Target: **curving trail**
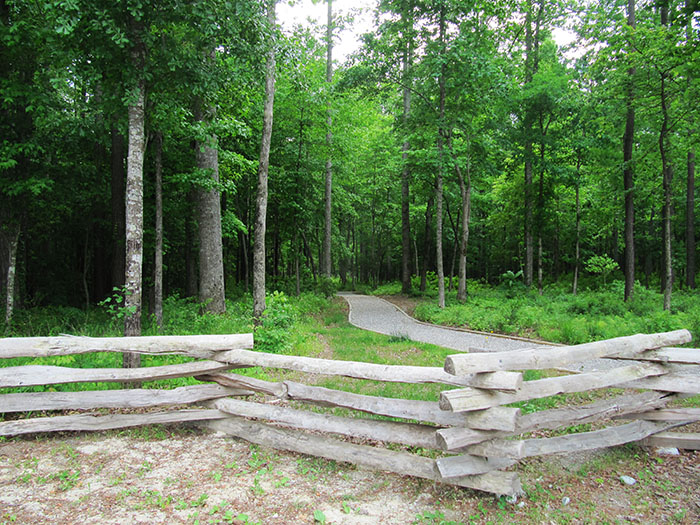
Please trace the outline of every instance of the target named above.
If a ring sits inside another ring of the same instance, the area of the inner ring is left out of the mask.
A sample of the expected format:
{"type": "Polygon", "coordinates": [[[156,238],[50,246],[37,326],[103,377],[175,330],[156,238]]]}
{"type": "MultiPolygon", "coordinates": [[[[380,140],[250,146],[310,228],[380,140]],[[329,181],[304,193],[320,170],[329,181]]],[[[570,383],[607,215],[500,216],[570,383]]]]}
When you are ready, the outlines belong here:
{"type": "Polygon", "coordinates": [[[395,305],[381,298],[372,296],[341,292],[337,295],[342,297],[348,302],[350,309],[349,322],[359,328],[392,336],[405,337],[414,341],[428,343],[464,352],[472,351],[503,351],[537,347],[545,343],[519,338],[512,338],[495,334],[487,334],[465,330],[438,326],[418,321],[408,315],[395,305]]]}

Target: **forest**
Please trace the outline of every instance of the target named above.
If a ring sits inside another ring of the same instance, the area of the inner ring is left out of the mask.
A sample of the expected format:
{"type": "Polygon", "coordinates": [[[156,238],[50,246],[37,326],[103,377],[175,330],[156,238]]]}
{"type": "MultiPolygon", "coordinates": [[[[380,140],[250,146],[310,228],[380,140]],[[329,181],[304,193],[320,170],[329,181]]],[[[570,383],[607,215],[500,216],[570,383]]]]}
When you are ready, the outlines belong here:
{"type": "Polygon", "coordinates": [[[333,291],[401,282],[401,292],[418,294],[434,286],[437,309],[445,305],[446,293],[465,303],[474,287],[515,286],[541,294],[553,285],[574,296],[584,287],[607,287],[621,303],[648,289],[658,292],[664,309],[671,310],[674,295],[696,287],[697,233],[695,156],[699,135],[700,8],[695,0],[519,0],[482,3],[460,0],[377,0],[373,31],[362,36],[362,48],[342,61],[333,58],[334,42],[353,25],[349,3],[327,1],[328,22],[281,31],[273,0],[204,0],[199,2],[131,0],[0,0],[0,285],[6,329],[18,311],[54,305],[88,309],[122,299],[127,335],[139,334],[142,310],[162,320],[163,297],[191,298],[209,312],[224,312],[227,299],[253,292],[256,316],[265,311],[265,292],[333,291]],[[569,33],[573,42],[561,47],[553,36],[558,29],[569,33]]]}

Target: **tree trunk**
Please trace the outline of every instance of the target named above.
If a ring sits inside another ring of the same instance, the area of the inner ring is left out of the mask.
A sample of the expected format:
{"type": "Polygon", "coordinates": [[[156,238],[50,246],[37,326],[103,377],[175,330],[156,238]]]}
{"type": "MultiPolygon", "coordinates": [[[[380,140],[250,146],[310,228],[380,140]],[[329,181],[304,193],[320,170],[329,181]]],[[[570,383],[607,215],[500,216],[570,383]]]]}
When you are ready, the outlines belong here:
{"type": "Polygon", "coordinates": [[[542,239],[544,224],[544,185],[545,163],[545,147],[544,138],[546,134],[546,128],[543,123],[543,118],[540,113],[540,130],[541,134],[540,151],[540,159],[538,199],[537,222],[537,277],[538,295],[543,296],[543,243],[542,239]]]}
{"type": "Polygon", "coordinates": [[[162,189],[162,163],[163,137],[161,132],[156,132],[154,138],[155,146],[155,244],[154,281],[154,306],[155,318],[158,329],[162,329],[163,323],[163,212],[162,189]]]}
{"type": "MultiPolygon", "coordinates": [[[[461,302],[466,302],[467,297],[466,278],[466,261],[469,233],[471,210],[471,169],[470,154],[468,150],[466,161],[466,180],[457,160],[452,152],[455,169],[457,173],[460,192],[461,202],[459,248],[458,279],[457,301],[461,302]]],[[[450,137],[449,147],[452,153],[451,137],[450,137]]],[[[470,138],[466,137],[469,145],[470,138]]]]}
{"type": "Polygon", "coordinates": [[[665,78],[662,76],[661,85],[662,122],[661,131],[659,137],[659,145],[662,164],[662,170],[664,197],[663,214],[663,238],[664,242],[663,249],[664,294],[664,299],[663,306],[664,310],[670,310],[673,283],[672,266],[671,217],[672,211],[671,204],[672,196],[671,192],[672,174],[672,169],[668,157],[668,119],[667,102],[665,90],[665,78]]]}
{"type": "Polygon", "coordinates": [[[654,245],[653,240],[655,231],[654,224],[654,208],[652,207],[648,223],[647,236],[644,265],[645,269],[645,286],[650,289],[651,283],[651,276],[653,269],[653,257],[654,245]]]}
{"type": "MultiPolygon", "coordinates": [[[[211,135],[206,142],[196,141],[195,146],[196,166],[207,174],[213,183],[209,182],[196,190],[199,246],[199,299],[205,311],[212,313],[224,313],[226,309],[224,292],[223,251],[221,228],[221,205],[219,191],[217,187],[219,180],[217,140],[216,135],[211,135]]],[[[211,119],[214,115],[203,116],[202,100],[197,100],[195,104],[195,118],[202,123],[211,119]]]]}
{"type": "MultiPolygon", "coordinates": [[[[625,281],[624,300],[628,301],[633,297],[635,274],[635,248],[634,225],[634,173],[632,165],[634,141],[635,112],[634,103],[634,82],[635,68],[628,68],[628,81],[626,97],[627,110],[625,130],[623,140],[623,172],[625,199],[625,258],[624,267],[625,281]]],[[[627,15],[627,23],[631,28],[636,28],[635,13],[635,0],[628,0],[627,15]]]]}
{"type": "Polygon", "coordinates": [[[125,217],[125,190],[124,145],[124,137],[114,124],[111,129],[111,203],[112,225],[112,287],[121,289],[124,283],[125,271],[125,217]]]}
{"type": "Polygon", "coordinates": [[[188,207],[186,211],[185,226],[185,271],[186,275],[185,292],[185,297],[197,297],[198,293],[198,271],[196,262],[194,245],[196,234],[194,230],[194,223],[191,208],[196,200],[192,191],[187,194],[188,207]]]}
{"type": "MultiPolygon", "coordinates": [[[[443,152],[444,146],[445,129],[444,126],[446,90],[445,84],[446,66],[443,60],[441,67],[440,75],[438,80],[439,86],[439,125],[437,143],[439,162],[436,187],[436,259],[438,283],[438,305],[441,309],[445,307],[445,292],[442,237],[443,235],[443,170],[444,156],[443,152]]],[[[439,37],[441,48],[440,53],[445,54],[445,35],[446,29],[445,12],[445,8],[443,5],[440,12],[439,31],[439,37]]]]}
{"type": "Polygon", "coordinates": [[[88,282],[89,262],[90,258],[89,245],[89,227],[86,227],[83,248],[83,267],[82,280],[83,288],[85,299],[85,308],[87,312],[90,306],[90,295],[88,282]]]}
{"type": "MultiPolygon", "coordinates": [[[[402,160],[403,164],[402,175],[402,198],[401,202],[402,222],[402,293],[407,294],[411,293],[410,246],[411,242],[410,229],[410,171],[408,165],[408,153],[410,146],[408,140],[404,140],[402,147],[402,160]]],[[[405,45],[403,57],[403,79],[404,83],[403,94],[403,116],[404,134],[408,133],[407,126],[410,113],[411,97],[411,92],[408,85],[409,79],[409,70],[411,59],[411,44],[408,40],[405,45]]]]}
{"type": "Polygon", "coordinates": [[[695,236],[695,151],[688,151],[687,156],[686,207],[686,286],[690,289],[695,289],[695,275],[696,271],[695,264],[695,255],[696,249],[695,236]]]}
{"type": "MultiPolygon", "coordinates": [[[[532,119],[532,111],[529,105],[525,108],[524,127],[524,229],[525,253],[525,270],[524,281],[526,286],[531,286],[533,281],[533,212],[532,198],[533,166],[532,119]]],[[[525,41],[526,54],[525,61],[525,85],[531,83],[534,75],[534,63],[532,17],[532,0],[528,0],[525,25],[526,36],[525,41]]]]}
{"type": "MultiPolygon", "coordinates": [[[[145,83],[144,79],[145,57],[145,48],[142,38],[143,29],[141,24],[132,20],[134,31],[135,42],[131,52],[132,65],[139,79],[136,88],[136,100],[128,106],[128,149],[126,183],[126,222],[125,293],[124,306],[126,310],[124,334],[128,336],[141,336],[141,330],[143,238],[143,170],[145,146],[145,83]]],[[[126,369],[140,366],[140,353],[123,353],[123,365],[126,369]]]]}
{"type": "MultiPolygon", "coordinates": [[[[263,123],[258,172],[258,183],[256,203],[256,215],[254,235],[253,270],[253,321],[256,326],[260,326],[262,322],[262,316],[266,307],[265,300],[265,241],[268,185],[269,158],[273,120],[273,112],[275,89],[275,43],[273,39],[268,50],[266,65],[265,86],[265,97],[263,123]]],[[[269,29],[273,30],[275,25],[275,0],[267,0],[267,9],[269,29]]]]}
{"type": "MultiPolygon", "coordinates": [[[[660,82],[660,98],[662,118],[661,129],[659,135],[659,146],[662,165],[663,188],[664,192],[663,219],[664,243],[663,248],[664,258],[663,270],[664,274],[664,299],[663,308],[668,311],[671,307],[671,299],[673,283],[672,264],[671,214],[672,194],[672,168],[668,157],[670,153],[668,124],[669,120],[668,109],[668,102],[666,90],[667,72],[662,72],[660,82]]],[[[668,9],[667,5],[662,5],[661,12],[661,25],[667,25],[668,9]]]]}
{"type": "Polygon", "coordinates": [[[425,216],[424,237],[423,255],[422,262],[420,289],[422,292],[426,291],[427,283],[427,277],[428,259],[430,247],[430,238],[431,210],[434,198],[434,194],[431,194],[426,206],[425,216]]]}
{"type": "Polygon", "coordinates": [[[575,264],[572,291],[572,295],[577,295],[580,261],[580,248],[581,226],[581,216],[580,193],[580,178],[581,158],[580,153],[577,158],[576,173],[577,174],[575,190],[576,204],[576,229],[575,252],[575,264]]]}
{"type": "Polygon", "coordinates": [[[330,278],[332,270],[331,257],[332,221],[332,124],[331,101],[332,79],[333,73],[332,58],[333,38],[332,31],[333,27],[332,10],[332,0],[327,0],[327,29],[326,33],[327,45],[326,80],[328,88],[327,116],[326,120],[327,124],[326,143],[328,147],[325,176],[325,189],[324,204],[325,204],[322,273],[325,277],[330,278]]]}
{"type": "Polygon", "coordinates": [[[11,225],[7,234],[7,268],[6,279],[5,316],[5,326],[9,325],[14,312],[15,283],[16,277],[17,253],[20,230],[19,224],[13,227],[11,225]]]}

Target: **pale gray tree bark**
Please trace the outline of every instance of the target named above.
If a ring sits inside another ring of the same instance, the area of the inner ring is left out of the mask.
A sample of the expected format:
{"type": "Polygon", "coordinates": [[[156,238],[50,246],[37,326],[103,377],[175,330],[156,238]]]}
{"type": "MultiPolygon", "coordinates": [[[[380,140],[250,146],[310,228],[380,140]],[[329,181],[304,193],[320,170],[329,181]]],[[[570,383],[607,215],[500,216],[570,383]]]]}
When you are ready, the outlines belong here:
{"type": "MultiPolygon", "coordinates": [[[[126,238],[125,275],[125,291],[124,306],[126,311],[124,332],[126,336],[141,336],[142,284],[143,237],[143,170],[145,147],[145,106],[146,90],[143,75],[145,63],[145,48],[141,37],[143,29],[140,23],[133,22],[135,40],[131,53],[132,66],[139,78],[135,87],[134,100],[128,105],[128,148],[126,182],[125,234],[126,238]]],[[[123,367],[128,368],[140,366],[140,355],[135,353],[123,353],[123,367]]]]}
{"type": "MultiPolygon", "coordinates": [[[[524,282],[527,287],[531,286],[533,281],[533,206],[532,201],[533,169],[533,151],[532,132],[533,122],[531,109],[526,106],[524,120],[524,176],[525,180],[524,193],[524,232],[525,254],[525,269],[524,282]]],[[[526,35],[525,40],[526,55],[525,60],[525,84],[531,83],[534,73],[533,31],[532,26],[532,0],[528,0],[525,24],[526,35]]]]}
{"type": "MultiPolygon", "coordinates": [[[[634,224],[634,171],[632,165],[634,141],[635,112],[634,101],[634,82],[635,68],[628,68],[628,82],[626,96],[627,109],[625,130],[623,138],[623,177],[625,196],[625,254],[624,267],[625,281],[624,300],[628,301],[633,297],[635,274],[635,247],[634,224]]],[[[635,9],[635,0],[628,0],[627,13],[627,24],[632,28],[636,28],[635,9]]]]}
{"type": "Polygon", "coordinates": [[[688,151],[687,156],[686,202],[686,286],[691,289],[695,289],[695,264],[695,254],[696,250],[695,235],[695,155],[694,151],[688,151]]]}
{"type": "MultiPolygon", "coordinates": [[[[662,71],[660,81],[660,99],[662,120],[659,136],[659,147],[662,164],[662,173],[664,196],[663,215],[662,219],[663,225],[663,255],[664,295],[663,306],[664,310],[670,310],[673,284],[672,257],[671,222],[672,208],[672,183],[673,173],[670,160],[669,115],[667,84],[669,80],[669,73],[662,71]]],[[[661,8],[661,25],[668,25],[668,7],[664,4],[661,8]]]]}
{"type": "MultiPolygon", "coordinates": [[[[196,166],[205,172],[210,179],[206,184],[197,188],[196,195],[199,249],[199,300],[202,304],[205,311],[212,313],[222,313],[226,312],[223,264],[223,254],[220,193],[218,189],[219,177],[217,138],[213,133],[204,141],[197,141],[195,145],[196,166]]],[[[210,114],[204,115],[201,100],[197,100],[195,106],[195,118],[202,123],[208,122],[214,117],[210,114]]]]}
{"type": "Polygon", "coordinates": [[[163,212],[162,189],[162,161],[163,137],[161,132],[157,132],[154,137],[155,147],[155,253],[154,276],[154,310],[156,322],[159,329],[162,328],[163,322],[163,212]]]}
{"type": "Polygon", "coordinates": [[[125,271],[125,197],[124,138],[114,122],[111,129],[111,151],[110,155],[111,169],[111,208],[113,232],[112,237],[112,286],[121,289],[124,283],[125,271]]]}
{"type": "MultiPolygon", "coordinates": [[[[410,222],[410,170],[408,166],[408,152],[410,148],[410,144],[408,140],[404,140],[402,147],[402,160],[403,164],[401,185],[402,191],[401,203],[402,231],[402,293],[407,294],[411,292],[410,251],[411,245],[410,222]]],[[[408,120],[410,115],[411,105],[410,77],[409,73],[412,56],[412,49],[410,35],[405,44],[403,55],[403,73],[402,75],[404,84],[403,91],[403,119],[404,133],[407,133],[408,120]]]]}
{"type": "Polygon", "coordinates": [[[460,190],[462,210],[461,217],[460,242],[458,273],[458,283],[457,300],[461,302],[465,302],[467,298],[466,277],[466,264],[471,212],[471,162],[470,153],[468,152],[466,160],[466,166],[465,173],[463,173],[458,163],[455,162],[458,178],[460,190]]]}
{"type": "MultiPolygon", "coordinates": [[[[266,216],[267,210],[269,158],[272,131],[275,88],[275,45],[273,40],[267,53],[265,84],[265,95],[262,136],[260,151],[258,173],[258,182],[256,204],[256,216],[254,228],[253,265],[253,317],[255,325],[261,325],[263,313],[266,307],[265,298],[266,285],[265,248],[266,216]]],[[[275,21],[275,0],[267,0],[268,23],[271,31],[274,31],[275,21]]]]}
{"type": "Polygon", "coordinates": [[[333,38],[332,0],[327,0],[327,47],[326,80],[328,87],[327,127],[326,140],[328,151],[325,174],[325,189],[324,202],[325,206],[324,215],[324,229],[323,248],[322,273],[325,277],[330,278],[332,269],[331,247],[332,231],[332,131],[331,87],[333,74],[332,58],[333,38]]]}
{"type": "Polygon", "coordinates": [[[14,304],[17,258],[17,253],[19,241],[20,228],[18,224],[17,225],[9,224],[3,234],[7,252],[5,284],[6,286],[5,309],[5,325],[9,325],[14,312],[14,304]]]}
{"type": "MultiPolygon", "coordinates": [[[[446,90],[445,83],[446,67],[444,61],[442,61],[440,75],[438,80],[439,86],[439,125],[437,143],[439,159],[439,163],[436,186],[436,259],[438,283],[438,305],[441,309],[445,307],[445,293],[443,251],[443,186],[444,140],[446,132],[444,126],[446,90]]],[[[441,53],[444,54],[445,50],[445,36],[446,30],[445,9],[443,5],[440,12],[439,29],[439,39],[441,46],[441,53]]]]}

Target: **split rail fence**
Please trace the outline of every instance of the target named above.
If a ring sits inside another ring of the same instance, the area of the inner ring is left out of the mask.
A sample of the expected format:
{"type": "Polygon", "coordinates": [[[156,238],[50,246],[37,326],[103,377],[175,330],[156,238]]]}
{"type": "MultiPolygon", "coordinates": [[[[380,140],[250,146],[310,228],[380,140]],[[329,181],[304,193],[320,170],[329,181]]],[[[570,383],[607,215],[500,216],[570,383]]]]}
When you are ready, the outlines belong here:
{"type": "Polygon", "coordinates": [[[333,459],[503,495],[513,495],[522,491],[515,465],[521,458],[607,447],[635,441],[691,449],[700,448],[700,434],[667,432],[672,428],[700,420],[700,408],[666,408],[670,401],[700,393],[700,349],[668,348],[691,341],[688,330],[648,335],[642,334],[574,346],[537,348],[495,353],[473,353],[447,356],[444,368],[365,363],[253,352],[253,334],[119,338],[56,337],[0,339],[0,358],[55,356],[104,351],[187,355],[197,360],[185,364],[128,369],[86,369],[35,365],[0,367],[0,389],[81,382],[111,382],[130,383],[191,376],[203,383],[166,390],[136,388],[97,391],[0,393],[0,414],[54,411],[81,411],[157,407],[143,413],[113,413],[106,415],[94,412],[0,421],[0,436],[42,432],[103,430],[153,424],[193,422],[268,447],[333,459]],[[250,367],[275,368],[366,380],[411,383],[440,383],[454,388],[442,391],[439,402],[388,398],[357,394],[289,381],[271,382],[229,372],[233,369],[250,367]],[[618,387],[594,403],[523,413],[512,404],[560,394],[580,392],[618,387]],[[526,437],[533,431],[564,428],[594,422],[601,429],[546,438],[526,437]],[[437,459],[363,443],[392,443],[441,451],[437,459]],[[614,359],[615,367],[607,366],[593,372],[575,373],[573,365],[605,357],[614,359]],[[301,409],[309,404],[350,409],[353,417],[343,417],[301,409]],[[523,382],[523,370],[557,369],[565,375],[523,382]],[[391,418],[386,420],[361,417],[364,413],[391,418]],[[294,400],[293,408],[276,400],[294,400]],[[241,399],[256,394],[253,401],[241,399]]]}

